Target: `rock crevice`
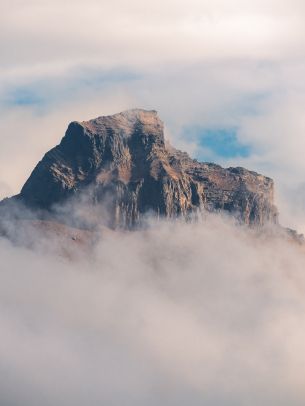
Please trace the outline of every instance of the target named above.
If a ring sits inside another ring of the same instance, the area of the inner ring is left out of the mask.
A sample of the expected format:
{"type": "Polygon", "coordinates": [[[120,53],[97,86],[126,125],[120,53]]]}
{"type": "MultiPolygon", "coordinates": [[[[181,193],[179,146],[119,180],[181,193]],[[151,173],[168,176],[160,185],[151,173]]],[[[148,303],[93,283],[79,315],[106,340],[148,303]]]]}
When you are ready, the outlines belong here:
{"type": "Polygon", "coordinates": [[[201,163],[192,159],[188,155],[165,144],[163,125],[156,112],[136,109],[109,116],[101,117],[88,121],[71,123],[59,145],[50,150],[37,165],[16,198],[33,209],[51,211],[53,207],[83,193],[90,188],[90,202],[94,205],[107,203],[110,226],[131,228],[135,226],[147,212],[168,218],[180,216],[188,217],[193,211],[202,208],[211,211],[223,210],[233,214],[246,224],[253,225],[260,225],[277,222],[277,211],[273,201],[273,180],[243,168],[225,168],[209,163],[201,163]]]}

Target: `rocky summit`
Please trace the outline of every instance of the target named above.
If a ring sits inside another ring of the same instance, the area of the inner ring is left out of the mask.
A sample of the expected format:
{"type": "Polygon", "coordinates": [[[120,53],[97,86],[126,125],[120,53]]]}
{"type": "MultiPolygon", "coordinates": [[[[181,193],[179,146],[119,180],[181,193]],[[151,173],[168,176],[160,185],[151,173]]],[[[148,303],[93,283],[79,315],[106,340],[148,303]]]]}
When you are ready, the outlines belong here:
{"type": "Polygon", "coordinates": [[[166,143],[164,137],[164,127],[156,111],[135,109],[108,116],[104,116],[88,121],[70,123],[66,132],[59,145],[49,150],[35,168],[19,194],[12,199],[23,203],[29,208],[51,213],[57,207],[63,203],[81,196],[86,196],[86,203],[107,208],[108,224],[112,227],[134,228],[148,212],[160,217],[173,218],[180,216],[186,217],[201,208],[210,211],[225,211],[234,215],[242,222],[249,225],[263,225],[267,223],[277,223],[277,211],[273,201],[273,191],[274,187],[272,179],[240,167],[225,169],[218,165],[210,163],[201,163],[166,143]]]}

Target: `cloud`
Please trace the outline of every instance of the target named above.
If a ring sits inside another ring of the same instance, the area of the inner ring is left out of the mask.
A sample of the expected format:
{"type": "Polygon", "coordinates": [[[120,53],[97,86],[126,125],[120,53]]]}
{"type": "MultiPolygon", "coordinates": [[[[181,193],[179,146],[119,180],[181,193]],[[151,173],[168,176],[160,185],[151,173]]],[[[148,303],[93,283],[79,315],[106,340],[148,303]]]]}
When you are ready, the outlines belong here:
{"type": "Polygon", "coordinates": [[[304,250],[280,238],[260,237],[253,232],[236,226],[217,216],[207,216],[202,222],[186,224],[182,222],[159,222],[148,229],[131,233],[105,233],[91,254],[75,261],[56,256],[51,248],[56,239],[34,251],[17,248],[4,240],[0,239],[1,268],[0,279],[0,368],[2,378],[0,382],[1,402],[14,405],[25,404],[73,405],[109,403],[115,405],[165,404],[182,405],[187,401],[193,405],[258,405],[281,404],[300,405],[304,403],[305,395],[302,378],[304,351],[304,250]]]}
{"type": "Polygon", "coordinates": [[[208,58],[246,57],[251,58],[270,58],[281,59],[287,55],[297,55],[302,51],[304,44],[304,30],[302,19],[304,12],[304,5],[299,0],[276,2],[272,0],[255,2],[235,0],[228,3],[223,0],[214,2],[193,0],[189,2],[168,0],[164,2],[155,2],[144,6],[139,0],[132,0],[126,5],[125,1],[112,2],[91,0],[85,3],[81,1],[48,1],[38,2],[33,0],[25,4],[16,0],[12,3],[3,2],[4,11],[1,23],[2,31],[3,51],[2,74],[11,75],[44,73],[61,70],[87,62],[104,66],[123,65],[133,66],[157,64],[173,61],[196,61],[208,58]]]}

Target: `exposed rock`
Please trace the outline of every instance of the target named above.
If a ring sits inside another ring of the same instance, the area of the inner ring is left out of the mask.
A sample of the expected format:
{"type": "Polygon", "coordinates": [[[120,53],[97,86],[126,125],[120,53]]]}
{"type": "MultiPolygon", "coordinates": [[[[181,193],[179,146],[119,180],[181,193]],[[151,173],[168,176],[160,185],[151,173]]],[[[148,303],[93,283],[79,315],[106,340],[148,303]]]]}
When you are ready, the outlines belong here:
{"type": "Polygon", "coordinates": [[[70,198],[86,194],[88,203],[94,206],[102,206],[107,208],[108,226],[130,228],[138,224],[144,215],[149,212],[169,218],[180,216],[188,217],[193,212],[203,207],[209,211],[223,210],[233,214],[243,222],[250,225],[263,225],[267,223],[277,223],[277,211],[273,202],[273,181],[269,178],[243,168],[225,168],[209,163],[201,163],[192,159],[185,153],[168,146],[164,139],[163,124],[156,112],[135,109],[110,116],[100,117],[86,122],[73,122],[69,125],[65,135],[59,144],[48,152],[38,164],[18,195],[13,200],[23,202],[27,207],[51,212],[55,205],[65,202],[70,198]]]}

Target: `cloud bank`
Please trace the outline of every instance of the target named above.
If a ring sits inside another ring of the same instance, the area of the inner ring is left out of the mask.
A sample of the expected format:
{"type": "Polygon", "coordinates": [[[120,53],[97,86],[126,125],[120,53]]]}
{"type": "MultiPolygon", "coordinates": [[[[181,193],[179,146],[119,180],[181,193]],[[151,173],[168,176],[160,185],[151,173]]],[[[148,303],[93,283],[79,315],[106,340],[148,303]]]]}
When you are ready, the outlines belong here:
{"type": "Polygon", "coordinates": [[[2,377],[0,383],[1,403],[13,405],[70,405],[131,404],[208,405],[303,405],[305,398],[303,381],[304,351],[304,274],[305,258],[303,249],[281,238],[260,236],[251,231],[236,226],[226,219],[210,215],[198,223],[162,222],[145,230],[129,233],[116,233],[104,234],[92,253],[75,262],[54,254],[52,250],[53,240],[33,251],[14,246],[4,239],[0,240],[1,267],[0,300],[0,368],[2,377]]]}

